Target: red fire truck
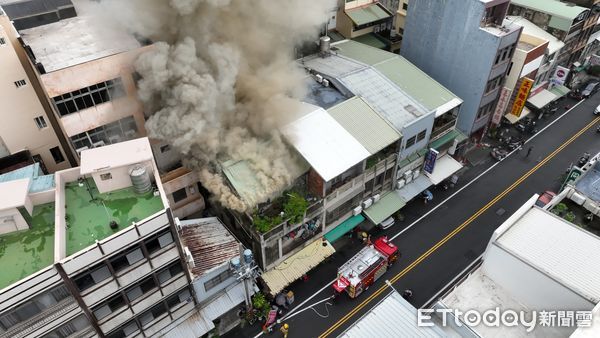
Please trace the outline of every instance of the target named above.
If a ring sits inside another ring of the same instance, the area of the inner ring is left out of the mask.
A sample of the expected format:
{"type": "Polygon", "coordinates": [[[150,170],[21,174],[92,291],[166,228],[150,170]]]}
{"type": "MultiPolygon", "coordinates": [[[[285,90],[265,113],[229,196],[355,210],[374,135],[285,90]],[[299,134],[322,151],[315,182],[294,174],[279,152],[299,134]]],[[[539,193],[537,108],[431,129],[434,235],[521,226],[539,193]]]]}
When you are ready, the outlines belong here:
{"type": "Polygon", "coordinates": [[[365,247],[338,269],[338,277],[332,285],[335,291],[336,296],[345,290],[351,298],[357,297],[387,271],[388,267],[398,259],[399,255],[398,248],[384,236],[377,239],[373,244],[369,244],[365,247]]]}

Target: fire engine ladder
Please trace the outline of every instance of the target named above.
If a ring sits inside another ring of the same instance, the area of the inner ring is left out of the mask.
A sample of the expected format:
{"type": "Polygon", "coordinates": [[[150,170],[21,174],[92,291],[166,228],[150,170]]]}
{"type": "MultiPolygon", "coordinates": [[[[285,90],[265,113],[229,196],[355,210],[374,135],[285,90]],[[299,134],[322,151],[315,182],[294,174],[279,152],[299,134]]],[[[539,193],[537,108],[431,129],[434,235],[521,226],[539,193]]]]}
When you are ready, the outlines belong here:
{"type": "Polygon", "coordinates": [[[365,264],[363,260],[362,259],[364,255],[367,251],[371,249],[371,248],[367,246],[360,251],[341,266],[338,270],[338,272],[342,272],[349,268],[353,267],[356,262],[357,262],[364,265],[365,264]]]}

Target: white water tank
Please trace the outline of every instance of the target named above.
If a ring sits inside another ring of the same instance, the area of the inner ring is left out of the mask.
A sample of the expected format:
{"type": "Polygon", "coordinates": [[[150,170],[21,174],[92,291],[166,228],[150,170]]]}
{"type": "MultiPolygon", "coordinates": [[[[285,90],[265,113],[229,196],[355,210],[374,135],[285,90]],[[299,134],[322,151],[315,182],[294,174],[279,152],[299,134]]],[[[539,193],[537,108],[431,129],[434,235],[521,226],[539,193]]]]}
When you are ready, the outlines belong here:
{"type": "Polygon", "coordinates": [[[354,208],[353,211],[353,216],[355,216],[361,213],[362,211],[362,206],[358,206],[354,208]]]}
{"type": "Polygon", "coordinates": [[[319,40],[320,53],[323,54],[328,54],[330,51],[330,45],[331,41],[330,37],[326,36],[322,36],[319,40]]]}
{"type": "Polygon", "coordinates": [[[381,194],[375,194],[373,197],[373,202],[375,203],[379,201],[381,196],[379,195],[381,194]]]}
{"type": "Polygon", "coordinates": [[[368,199],[364,201],[363,201],[362,205],[364,209],[366,209],[370,207],[373,203],[372,199],[370,198],[368,199]]]}
{"type": "Polygon", "coordinates": [[[136,165],[129,170],[129,174],[131,179],[134,191],[138,194],[142,194],[146,193],[150,191],[152,187],[150,176],[145,167],[141,165],[136,165]]]}

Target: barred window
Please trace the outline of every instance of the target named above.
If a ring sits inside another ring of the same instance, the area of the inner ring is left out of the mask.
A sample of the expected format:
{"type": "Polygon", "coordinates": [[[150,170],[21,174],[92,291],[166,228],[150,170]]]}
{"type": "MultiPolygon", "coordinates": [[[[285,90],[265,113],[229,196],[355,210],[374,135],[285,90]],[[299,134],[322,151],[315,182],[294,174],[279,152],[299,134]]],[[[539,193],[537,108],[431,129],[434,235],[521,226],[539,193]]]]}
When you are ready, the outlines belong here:
{"type": "Polygon", "coordinates": [[[57,96],[52,98],[60,116],[64,116],[73,113],[116,99],[125,95],[125,91],[120,77],[114,79],[98,83],[72,92],[57,96]]]}

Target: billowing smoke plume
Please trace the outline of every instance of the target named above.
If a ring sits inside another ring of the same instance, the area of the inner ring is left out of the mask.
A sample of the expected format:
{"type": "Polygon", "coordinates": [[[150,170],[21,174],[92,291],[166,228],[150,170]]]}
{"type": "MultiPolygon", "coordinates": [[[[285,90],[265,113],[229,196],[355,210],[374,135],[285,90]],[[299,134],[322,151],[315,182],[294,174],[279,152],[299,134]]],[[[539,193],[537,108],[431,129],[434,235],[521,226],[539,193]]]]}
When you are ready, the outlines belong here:
{"type": "Polygon", "coordinates": [[[265,200],[269,195],[291,183],[298,168],[299,161],[288,149],[277,129],[283,121],[288,121],[296,109],[297,101],[293,99],[303,96],[303,71],[295,67],[292,58],[294,47],[300,42],[317,37],[318,31],[326,20],[326,0],[103,0],[98,7],[83,7],[94,11],[94,15],[103,14],[133,33],[150,38],[155,44],[152,50],[144,54],[137,60],[136,69],[142,77],[138,91],[147,114],[151,115],[146,124],[150,137],[168,141],[183,154],[188,164],[200,170],[202,182],[223,205],[242,211],[249,207],[225,186],[218,164],[226,159],[245,160],[256,173],[264,189],[256,192],[256,201],[265,200]]]}

